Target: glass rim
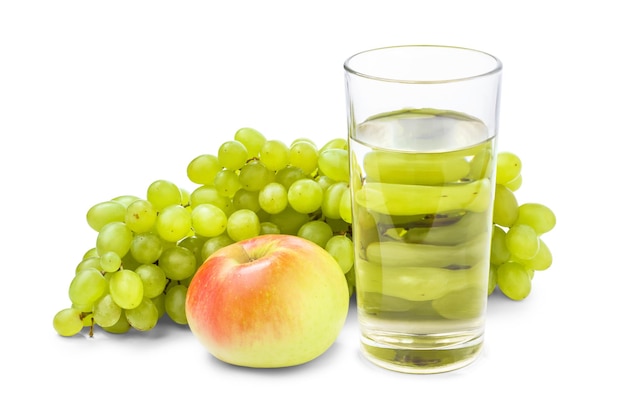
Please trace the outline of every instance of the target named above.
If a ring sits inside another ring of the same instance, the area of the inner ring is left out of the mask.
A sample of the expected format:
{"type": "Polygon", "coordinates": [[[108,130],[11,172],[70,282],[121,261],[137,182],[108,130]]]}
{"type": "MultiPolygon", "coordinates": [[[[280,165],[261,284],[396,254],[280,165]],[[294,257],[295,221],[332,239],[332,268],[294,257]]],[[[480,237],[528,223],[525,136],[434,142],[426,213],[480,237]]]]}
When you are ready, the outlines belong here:
{"type": "Polygon", "coordinates": [[[496,56],[480,50],[466,47],[448,45],[426,44],[406,44],[404,45],[397,45],[387,46],[369,49],[358,52],[348,57],[344,62],[343,67],[346,72],[360,77],[376,81],[396,83],[415,84],[438,84],[458,82],[471,80],[489,76],[501,72],[503,65],[501,61],[496,56]],[[351,62],[356,58],[369,53],[403,48],[412,49],[426,49],[431,48],[445,50],[452,50],[469,52],[489,58],[493,61],[493,66],[487,71],[482,71],[475,74],[466,76],[424,80],[386,77],[356,70],[351,66],[351,62]]]}

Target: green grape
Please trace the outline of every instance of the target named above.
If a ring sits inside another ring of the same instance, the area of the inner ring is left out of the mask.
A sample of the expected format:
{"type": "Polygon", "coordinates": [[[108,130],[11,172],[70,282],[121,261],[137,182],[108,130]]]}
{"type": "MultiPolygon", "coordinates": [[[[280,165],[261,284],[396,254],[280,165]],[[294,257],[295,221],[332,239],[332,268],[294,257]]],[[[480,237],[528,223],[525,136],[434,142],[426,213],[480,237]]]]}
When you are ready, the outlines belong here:
{"type": "Polygon", "coordinates": [[[229,215],[234,209],[232,201],[229,197],[221,195],[214,185],[205,185],[197,188],[190,194],[190,206],[192,209],[201,204],[207,203],[219,207],[225,214],[229,215]]]}
{"type": "Polygon", "coordinates": [[[155,304],[148,298],[144,298],[138,306],[134,308],[125,310],[125,315],[130,326],[139,331],[147,331],[152,329],[157,324],[159,316],[158,310],[155,304]]]}
{"type": "Polygon", "coordinates": [[[138,199],[139,197],[132,195],[122,195],[114,198],[111,200],[121,204],[126,208],[134,201],[138,199]]]}
{"type": "Polygon", "coordinates": [[[548,269],[552,265],[553,259],[552,253],[546,243],[539,237],[539,248],[536,254],[531,259],[526,259],[514,258],[515,261],[525,266],[528,270],[535,271],[542,271],[548,269]]]}
{"type": "Polygon", "coordinates": [[[174,322],[183,325],[188,323],[185,309],[185,304],[187,292],[187,287],[183,285],[175,285],[167,289],[165,296],[165,310],[167,314],[174,322]]]}
{"type": "Polygon", "coordinates": [[[260,230],[259,234],[261,235],[272,234],[280,234],[281,232],[279,227],[275,224],[271,222],[267,221],[263,222],[261,222],[260,226],[260,230]]]}
{"type": "Polygon", "coordinates": [[[506,245],[506,231],[497,225],[493,225],[492,234],[490,254],[490,260],[491,264],[495,265],[499,265],[509,260],[510,256],[510,253],[506,245]]]}
{"type": "Polygon", "coordinates": [[[65,337],[73,336],[79,333],[83,327],[83,319],[81,311],[74,308],[65,308],[56,313],[53,319],[53,327],[58,334],[65,337]]]}
{"type": "Polygon", "coordinates": [[[275,174],[258,161],[251,161],[242,167],[239,173],[239,181],[244,189],[250,191],[258,191],[266,185],[274,180],[275,174]]]}
{"type": "Polygon", "coordinates": [[[69,297],[73,305],[80,306],[83,311],[90,311],[93,305],[100,297],[106,293],[107,286],[107,282],[99,270],[92,268],[87,268],[76,273],[69,286],[69,297]]]}
{"type": "Polygon", "coordinates": [[[80,271],[93,268],[94,269],[99,269],[101,268],[100,261],[100,257],[96,255],[97,256],[93,256],[86,258],[82,259],[77,265],[74,272],[77,273],[80,271]]]}
{"type": "Polygon", "coordinates": [[[181,191],[177,185],[167,180],[157,180],[149,185],[147,191],[147,199],[152,205],[155,210],[159,212],[166,207],[173,205],[180,205],[182,201],[181,191]]]}
{"type": "Polygon", "coordinates": [[[540,244],[538,252],[535,256],[529,260],[529,266],[532,270],[537,271],[541,271],[546,270],[552,266],[553,260],[553,256],[551,251],[549,247],[543,239],[539,238],[539,242],[540,244]]]}
{"type": "Polygon", "coordinates": [[[100,269],[106,272],[112,272],[116,271],[121,267],[122,261],[121,257],[115,252],[109,251],[111,252],[106,252],[100,256],[100,269]]]}
{"type": "Polygon", "coordinates": [[[245,208],[257,212],[261,209],[259,202],[259,191],[250,191],[243,188],[238,190],[232,198],[233,210],[237,210],[245,208]]]}
{"type": "Polygon", "coordinates": [[[509,228],[506,234],[505,239],[506,246],[512,256],[521,259],[525,259],[525,260],[533,258],[538,253],[540,245],[538,235],[532,227],[522,224],[517,224],[509,228]]]}
{"type": "Polygon", "coordinates": [[[93,230],[98,231],[105,225],[112,222],[123,222],[125,217],[126,207],[119,202],[111,200],[109,201],[104,201],[94,205],[88,211],[86,215],[87,223],[93,230]]]}
{"type": "Polygon", "coordinates": [[[96,249],[99,254],[103,254],[107,252],[116,252],[120,257],[124,257],[130,248],[133,236],[132,232],[124,222],[111,222],[102,227],[98,233],[96,241],[96,249]]]}
{"type": "Polygon", "coordinates": [[[350,178],[349,175],[348,152],[346,149],[331,148],[321,151],[318,158],[318,165],[320,170],[327,176],[335,181],[348,183],[350,178]]]}
{"type": "Polygon", "coordinates": [[[214,180],[214,185],[217,190],[219,195],[227,197],[232,198],[238,190],[242,188],[241,182],[239,181],[239,177],[237,173],[231,170],[225,169],[218,172],[214,180]]]}
{"type": "Polygon", "coordinates": [[[298,212],[288,205],[282,212],[270,215],[269,221],[277,225],[282,234],[296,235],[300,227],[305,223],[309,221],[309,217],[307,214],[298,212]]]}
{"type": "Polygon", "coordinates": [[[294,142],[289,149],[289,165],[300,168],[306,176],[307,175],[311,174],[317,169],[318,159],[318,151],[315,145],[309,141],[300,139],[294,142]]]}
{"type": "Polygon", "coordinates": [[[503,185],[499,184],[496,184],[495,189],[493,209],[493,223],[506,227],[510,227],[517,221],[519,210],[517,199],[512,191],[503,185]]]}
{"type": "Polygon", "coordinates": [[[525,267],[517,262],[507,262],[497,267],[497,286],[508,298],[519,301],[527,297],[531,291],[531,279],[525,267]]]}
{"type": "Polygon", "coordinates": [[[163,292],[167,283],[167,278],[165,273],[161,267],[151,263],[152,264],[144,264],[139,266],[135,269],[135,273],[140,277],[142,281],[144,297],[148,298],[152,298],[156,297],[163,292]]]}
{"type": "Polygon", "coordinates": [[[515,192],[516,191],[520,188],[521,188],[523,181],[522,175],[521,174],[517,176],[517,177],[510,181],[504,184],[508,189],[515,192]]]}
{"type": "Polygon", "coordinates": [[[336,182],[327,188],[324,193],[321,209],[324,216],[331,219],[341,219],[341,201],[346,190],[348,190],[349,186],[347,182],[336,182]]]}
{"type": "Polygon", "coordinates": [[[165,250],[164,251],[158,261],[158,265],[162,269],[166,276],[166,277],[176,281],[180,281],[190,277],[195,273],[197,267],[195,255],[189,249],[179,246],[174,246],[165,250]]]}
{"type": "Polygon", "coordinates": [[[207,258],[218,250],[235,242],[227,233],[222,233],[224,234],[218,236],[207,239],[204,243],[202,247],[201,253],[203,260],[206,260],[207,258]]]}
{"type": "Polygon", "coordinates": [[[141,233],[134,236],[131,243],[130,249],[130,253],[135,260],[141,264],[150,264],[156,262],[163,250],[164,245],[162,239],[156,234],[148,232],[149,233],[141,233]]]}
{"type": "Polygon", "coordinates": [[[222,209],[212,204],[205,203],[197,206],[191,211],[191,221],[192,227],[196,234],[207,237],[212,237],[220,235],[226,230],[227,220],[227,216],[222,209]]]}
{"type": "Polygon", "coordinates": [[[280,171],[288,165],[289,159],[289,148],[284,142],[276,140],[268,140],[263,145],[260,151],[259,159],[270,171],[280,171]]]}
{"type": "Polygon", "coordinates": [[[469,268],[451,269],[436,267],[395,266],[387,265],[383,266],[379,264],[362,260],[355,260],[356,276],[367,276],[372,278],[359,281],[360,288],[356,289],[362,293],[371,292],[412,301],[428,301],[441,297],[449,292],[465,288],[471,285],[479,285],[484,281],[486,270],[481,264],[469,268]]]}
{"type": "Polygon", "coordinates": [[[339,210],[341,218],[346,222],[350,224],[352,223],[352,209],[351,194],[350,189],[346,189],[341,197],[339,210]]]}
{"type": "Polygon", "coordinates": [[[97,301],[94,305],[93,314],[94,322],[101,327],[109,327],[115,325],[118,321],[122,313],[122,309],[115,302],[110,294],[106,294],[97,301]]]}
{"type": "Polygon", "coordinates": [[[141,277],[134,271],[127,269],[123,269],[111,274],[109,281],[109,292],[115,303],[124,309],[131,309],[137,307],[141,302],[143,298],[143,283],[141,277]]]}
{"type": "Polygon", "coordinates": [[[230,171],[235,171],[241,168],[246,162],[248,158],[248,151],[243,143],[233,140],[224,142],[219,148],[217,155],[218,161],[225,170],[230,171]]]}
{"type": "Polygon", "coordinates": [[[282,212],[288,206],[287,190],[283,185],[277,182],[271,182],[262,188],[259,193],[258,197],[259,207],[269,214],[274,214],[282,212]]]}
{"type": "Polygon", "coordinates": [[[292,146],[298,143],[303,142],[307,143],[313,146],[317,149],[317,147],[316,143],[312,139],[304,137],[300,137],[300,138],[295,139],[291,142],[290,146],[292,146]]]}
{"type": "Polygon", "coordinates": [[[183,239],[177,243],[177,246],[183,247],[191,251],[194,255],[196,259],[196,265],[200,265],[204,260],[202,256],[202,248],[207,239],[207,238],[202,236],[196,235],[192,235],[183,239]]]}
{"type": "Polygon", "coordinates": [[[241,209],[233,212],[227,222],[227,232],[231,239],[235,241],[239,241],[258,236],[260,232],[260,221],[256,213],[248,209],[241,209]]]}
{"type": "Polygon", "coordinates": [[[131,327],[127,319],[125,314],[120,314],[120,317],[118,321],[113,325],[112,326],[102,327],[104,330],[110,333],[117,334],[123,334],[128,332],[129,331],[131,327]]]}
{"type": "Polygon", "coordinates": [[[537,203],[525,203],[519,206],[519,213],[515,224],[525,224],[530,226],[540,235],[548,232],[554,228],[556,224],[556,217],[553,211],[545,205],[537,203]]]}
{"type": "MultiPolygon", "coordinates": [[[[128,269],[133,270],[140,265],[141,265],[132,255],[129,250],[129,252],[122,258],[122,264],[121,269],[128,269]]],[[[111,274],[107,272],[106,274],[111,274]]]]}
{"type": "Polygon", "coordinates": [[[496,165],[496,184],[501,184],[503,185],[513,180],[521,174],[522,164],[520,158],[512,152],[501,152],[497,154],[496,165]]]}
{"type": "Polygon", "coordinates": [[[156,225],[156,230],[159,236],[164,240],[170,242],[176,242],[181,239],[190,234],[192,230],[192,220],[191,213],[183,207],[179,205],[172,205],[164,208],[157,218],[156,225]]]}
{"type": "Polygon", "coordinates": [[[438,314],[445,318],[454,320],[478,318],[482,315],[486,304],[485,299],[487,295],[484,287],[478,287],[473,286],[462,289],[451,291],[432,301],[432,307],[438,314]]]}
{"type": "Polygon", "coordinates": [[[143,233],[152,230],[156,222],[157,216],[157,211],[148,200],[141,199],[137,199],[128,206],[126,210],[124,221],[130,230],[135,233],[143,233]]]}
{"type": "Polygon", "coordinates": [[[401,238],[408,243],[424,243],[436,245],[454,245],[465,242],[477,236],[485,231],[486,226],[484,221],[485,217],[485,213],[480,213],[466,212],[458,217],[454,216],[448,217],[450,224],[443,223],[439,226],[434,226],[426,220],[427,224],[416,224],[415,227],[409,227],[405,234],[401,238]]]}
{"type": "Polygon", "coordinates": [[[266,137],[258,131],[252,128],[245,127],[237,130],[234,136],[235,140],[242,143],[248,151],[248,158],[257,157],[266,141],[266,137]]]}
{"type": "Polygon", "coordinates": [[[487,237],[487,233],[484,233],[464,242],[456,245],[437,245],[408,243],[393,240],[389,241],[376,241],[369,244],[366,249],[367,260],[380,264],[399,266],[413,266],[436,267],[446,268],[451,265],[451,260],[454,260],[456,266],[469,266],[477,264],[484,258],[484,250],[487,237]]]}
{"type": "Polygon", "coordinates": [[[305,178],[295,181],[289,188],[287,192],[287,196],[289,204],[293,209],[301,213],[311,213],[319,209],[321,206],[324,195],[323,190],[319,184],[312,179],[305,178]]]}
{"type": "Polygon", "coordinates": [[[471,159],[469,163],[469,171],[467,175],[468,179],[474,180],[487,177],[491,178],[492,176],[491,172],[493,165],[495,162],[493,156],[493,151],[491,147],[487,147],[477,152],[471,159]]]}
{"type": "Polygon", "coordinates": [[[318,182],[324,191],[324,192],[333,184],[337,182],[333,180],[329,177],[325,175],[321,174],[314,178],[316,182],[318,182]]]}
{"type": "Polygon", "coordinates": [[[193,183],[197,184],[208,185],[213,183],[216,173],[221,170],[222,167],[216,155],[204,154],[196,157],[187,165],[187,176],[193,183]]]}
{"type": "Polygon", "coordinates": [[[302,225],[297,232],[297,236],[305,239],[315,243],[324,249],[329,239],[333,236],[333,232],[331,226],[325,222],[321,220],[313,220],[302,225]]]}
{"type": "Polygon", "coordinates": [[[345,275],[353,268],[354,262],[354,247],[351,239],[344,235],[335,235],[330,238],[325,245],[325,250],[338,262],[345,275]]]}
{"type": "Polygon", "coordinates": [[[462,153],[442,154],[427,154],[401,153],[378,150],[370,152],[364,156],[363,165],[368,181],[373,182],[381,182],[393,184],[434,185],[457,182],[463,178],[469,173],[470,165],[462,153]]]}
{"type": "Polygon", "coordinates": [[[294,166],[288,166],[276,172],[275,181],[279,183],[287,189],[296,181],[301,179],[308,178],[305,174],[302,169],[294,166]]]}
{"type": "Polygon", "coordinates": [[[190,193],[187,189],[181,188],[180,187],[181,197],[181,201],[180,205],[186,207],[190,205],[190,193]]]}
{"type": "Polygon", "coordinates": [[[384,214],[400,216],[405,215],[412,215],[422,213],[433,213],[460,210],[466,210],[478,212],[484,211],[489,207],[491,199],[491,183],[487,178],[466,183],[439,186],[386,183],[364,183],[362,188],[356,191],[355,198],[359,205],[373,211],[384,214]]]}
{"type": "Polygon", "coordinates": [[[348,141],[344,138],[335,138],[325,143],[320,150],[320,154],[324,151],[328,149],[339,149],[348,150],[348,141]]]}

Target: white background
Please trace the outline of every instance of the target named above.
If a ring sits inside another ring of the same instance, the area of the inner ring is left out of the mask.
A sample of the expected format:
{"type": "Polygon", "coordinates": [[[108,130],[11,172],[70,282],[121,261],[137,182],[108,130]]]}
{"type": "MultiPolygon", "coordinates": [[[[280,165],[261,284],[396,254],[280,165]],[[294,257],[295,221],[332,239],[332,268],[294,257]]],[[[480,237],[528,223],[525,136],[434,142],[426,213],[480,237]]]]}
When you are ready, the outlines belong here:
{"type": "Polygon", "coordinates": [[[626,277],[624,265],[624,128],[625,65],[623,17],[614,1],[546,1],[340,1],[87,1],[3,1],[0,7],[0,198],[2,355],[0,361],[0,415],[23,416],[37,413],[72,415],[341,415],[566,415],[575,411],[582,415],[624,415],[624,333],[626,277]],[[449,44],[480,49],[498,56],[504,64],[499,147],[522,156],[524,183],[517,199],[546,203],[557,213],[558,225],[545,238],[555,255],[553,267],[534,276],[532,295],[518,303],[496,294],[490,298],[484,354],[473,365],[452,373],[424,377],[394,373],[366,363],[358,354],[358,333],[354,308],[336,344],[320,358],[298,368],[256,371],[225,365],[209,356],[186,328],[164,324],[145,334],[58,337],[51,326],[54,313],[68,305],[67,291],[75,265],[96,240],[85,221],[86,210],[97,202],[123,194],[141,195],[151,181],[163,178],[191,188],[185,175],[187,162],[201,153],[213,152],[240,127],[253,126],[268,137],[287,141],[306,136],[321,143],[346,133],[342,63],[351,54],[374,47],[413,43],[449,44]]]}

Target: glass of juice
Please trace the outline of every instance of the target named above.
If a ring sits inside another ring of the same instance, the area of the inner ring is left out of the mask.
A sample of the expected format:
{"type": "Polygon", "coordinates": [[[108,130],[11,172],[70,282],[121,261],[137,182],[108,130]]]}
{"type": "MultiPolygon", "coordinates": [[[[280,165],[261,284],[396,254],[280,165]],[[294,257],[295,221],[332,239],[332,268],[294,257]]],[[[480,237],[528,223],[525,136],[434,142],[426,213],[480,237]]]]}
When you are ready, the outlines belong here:
{"type": "Polygon", "coordinates": [[[452,371],[472,363],[480,354],[484,337],[495,177],[495,162],[502,64],[496,57],[481,51],[461,47],[430,45],[402,45],[369,50],[352,55],[344,63],[346,86],[349,140],[353,239],[355,250],[355,279],[362,352],[367,359],[384,368],[401,372],[422,374],[452,371]]]}

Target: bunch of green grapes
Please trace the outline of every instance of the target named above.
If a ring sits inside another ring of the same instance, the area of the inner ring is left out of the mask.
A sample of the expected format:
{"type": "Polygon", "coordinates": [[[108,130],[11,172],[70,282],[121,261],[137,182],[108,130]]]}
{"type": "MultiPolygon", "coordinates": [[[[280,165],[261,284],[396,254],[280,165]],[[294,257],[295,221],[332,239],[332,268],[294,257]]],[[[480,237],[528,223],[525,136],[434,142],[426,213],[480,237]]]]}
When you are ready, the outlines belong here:
{"type": "Polygon", "coordinates": [[[494,201],[492,242],[491,243],[489,293],[493,292],[496,287],[509,298],[515,300],[522,300],[530,294],[532,280],[536,272],[548,269],[552,264],[553,258],[550,250],[543,238],[544,234],[552,230],[556,224],[556,216],[550,208],[540,203],[529,203],[519,204],[515,195],[522,183],[521,169],[522,165],[520,158],[512,152],[500,152],[497,157],[496,170],[496,181],[494,201]]]}
{"type": "Polygon", "coordinates": [[[53,319],[53,326],[60,335],[73,336],[88,327],[92,336],[95,325],[111,333],[124,333],[132,329],[147,331],[155,327],[165,314],[175,323],[186,325],[185,300],[188,286],[199,266],[215,251],[232,243],[264,234],[287,234],[296,235],[314,242],[328,251],[343,269],[352,296],[354,291],[353,252],[350,223],[351,215],[349,189],[347,140],[334,138],[320,148],[310,139],[296,139],[289,145],[277,140],[269,140],[252,128],[242,128],[235,133],[234,138],[223,143],[215,154],[202,154],[190,161],[187,167],[187,177],[196,187],[190,192],[167,180],[158,180],[149,185],[144,196],[122,196],[95,204],[86,213],[88,225],[97,232],[95,245],[87,250],[78,264],[69,287],[70,306],[58,312],[53,319]]]}

